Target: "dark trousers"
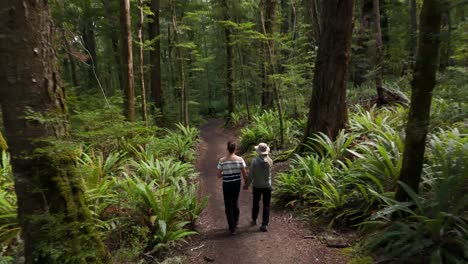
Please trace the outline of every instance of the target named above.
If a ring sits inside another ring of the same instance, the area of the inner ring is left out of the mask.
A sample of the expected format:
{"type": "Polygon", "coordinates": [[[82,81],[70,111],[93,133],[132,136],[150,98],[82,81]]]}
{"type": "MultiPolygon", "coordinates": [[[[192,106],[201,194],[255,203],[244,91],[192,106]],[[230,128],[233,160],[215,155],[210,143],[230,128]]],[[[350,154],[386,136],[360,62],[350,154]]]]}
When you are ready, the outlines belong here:
{"type": "Polygon", "coordinates": [[[235,182],[223,182],[223,192],[226,216],[228,223],[230,231],[234,231],[238,222],[240,210],[239,209],[238,200],[240,191],[241,181],[237,181],[235,182]]]}
{"type": "Polygon", "coordinates": [[[259,188],[253,187],[253,199],[252,216],[252,220],[256,221],[257,217],[259,213],[259,205],[261,197],[263,196],[263,208],[262,221],[262,225],[268,225],[269,221],[270,208],[271,194],[271,189],[269,188],[259,188]]]}

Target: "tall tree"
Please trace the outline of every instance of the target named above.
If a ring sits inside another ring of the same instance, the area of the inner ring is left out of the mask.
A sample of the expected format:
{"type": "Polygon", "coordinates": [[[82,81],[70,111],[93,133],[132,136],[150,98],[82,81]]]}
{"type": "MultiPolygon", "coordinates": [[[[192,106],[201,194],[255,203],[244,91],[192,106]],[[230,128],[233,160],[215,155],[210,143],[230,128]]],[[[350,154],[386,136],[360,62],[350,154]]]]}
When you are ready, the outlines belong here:
{"type": "MultiPolygon", "coordinates": [[[[234,78],[234,73],[233,68],[234,60],[233,47],[231,43],[231,30],[229,25],[225,25],[224,30],[226,50],[226,87],[228,106],[228,113],[227,120],[229,123],[231,115],[235,110],[235,95],[233,86],[234,78]]],[[[230,21],[229,7],[228,0],[221,0],[221,4],[223,11],[223,21],[230,21]]]]}
{"type": "MultiPolygon", "coordinates": [[[[424,0],[420,16],[419,39],[419,44],[412,82],[411,104],[406,129],[405,147],[402,167],[399,179],[417,193],[421,177],[426,140],[430,118],[430,110],[432,98],[432,92],[436,83],[436,72],[438,65],[438,57],[439,51],[441,23],[443,11],[446,6],[446,2],[441,0],[424,0]]],[[[403,201],[410,198],[402,186],[398,187],[395,195],[397,200],[403,201]]]]}
{"type": "Polygon", "coordinates": [[[152,13],[148,28],[149,30],[149,37],[153,42],[152,48],[154,48],[150,51],[151,75],[151,97],[154,104],[156,110],[160,112],[160,116],[156,120],[162,127],[164,124],[164,99],[161,78],[161,52],[160,29],[160,0],[151,0],[150,7],[152,13]]]}
{"type": "Polygon", "coordinates": [[[124,97],[124,112],[125,116],[128,121],[135,121],[135,104],[134,81],[133,58],[133,50],[131,28],[130,5],[130,0],[120,0],[120,11],[122,43],[122,47],[121,51],[122,53],[124,82],[125,86],[123,88],[125,96],[124,97]]]}
{"type": "Polygon", "coordinates": [[[175,0],[170,0],[171,12],[171,18],[173,33],[173,40],[175,47],[175,54],[178,66],[179,72],[180,98],[180,105],[181,121],[184,126],[187,126],[189,121],[188,116],[189,116],[188,111],[188,92],[186,78],[186,74],[185,67],[184,58],[182,54],[182,48],[179,42],[180,28],[179,30],[177,19],[176,5],[175,0]]]}
{"type": "Polygon", "coordinates": [[[280,148],[284,148],[284,126],[282,105],[280,95],[277,84],[273,77],[277,73],[276,67],[277,61],[276,63],[275,37],[274,37],[277,12],[277,0],[265,0],[263,3],[263,8],[260,12],[261,25],[266,39],[264,47],[266,60],[265,74],[266,84],[266,90],[263,91],[266,99],[264,107],[271,107],[274,101],[276,104],[280,126],[280,148]]]}
{"type": "Polygon", "coordinates": [[[379,0],[373,0],[372,2],[373,6],[374,30],[376,49],[375,64],[377,68],[375,79],[375,83],[378,97],[377,104],[380,105],[385,103],[384,93],[382,80],[383,76],[384,54],[383,52],[382,37],[380,13],[380,9],[379,0]]]}
{"type": "Polygon", "coordinates": [[[142,114],[143,120],[146,124],[148,120],[147,114],[146,95],[145,83],[144,72],[144,62],[143,39],[143,34],[142,34],[144,22],[144,11],[143,0],[138,0],[139,16],[139,17],[137,25],[137,33],[139,45],[139,79],[141,95],[142,105],[142,114]]]}
{"type": "Polygon", "coordinates": [[[265,65],[265,74],[263,75],[264,81],[264,87],[262,93],[262,107],[267,108],[272,108],[274,99],[273,83],[270,77],[273,73],[274,69],[274,65],[269,61],[274,58],[271,56],[274,52],[275,48],[274,39],[274,33],[276,29],[277,2],[278,0],[260,0],[260,15],[262,31],[268,39],[263,46],[264,51],[265,65]]]}
{"type": "Polygon", "coordinates": [[[319,5],[318,0],[304,0],[305,12],[305,22],[311,26],[311,30],[309,32],[308,36],[308,40],[315,45],[318,45],[321,33],[321,22],[319,10],[319,5]]]}
{"type": "Polygon", "coordinates": [[[97,83],[96,80],[98,69],[97,50],[95,32],[95,22],[93,21],[94,15],[94,11],[91,4],[91,0],[86,0],[82,2],[83,6],[83,14],[81,22],[81,26],[83,45],[86,50],[88,54],[88,58],[86,62],[88,65],[88,88],[92,88],[93,85],[97,83]]]}
{"type": "Polygon", "coordinates": [[[110,38],[112,51],[116,67],[117,76],[119,81],[119,89],[123,89],[125,86],[122,67],[122,62],[120,58],[119,45],[119,33],[118,31],[119,21],[115,21],[113,14],[117,12],[118,6],[118,2],[116,7],[114,7],[113,2],[106,0],[101,0],[104,8],[106,21],[108,25],[109,29],[109,36],[110,38]]]}
{"type": "Polygon", "coordinates": [[[0,30],[0,56],[2,60],[0,67],[0,98],[7,141],[10,148],[18,207],[18,215],[24,241],[25,263],[61,263],[64,257],[74,258],[74,263],[100,263],[108,261],[106,249],[93,229],[93,222],[85,200],[82,183],[79,175],[76,171],[76,153],[62,141],[68,137],[69,127],[66,118],[66,103],[64,90],[60,84],[59,74],[56,68],[56,58],[53,46],[54,32],[50,15],[48,1],[23,0],[25,1],[7,0],[0,2],[0,30]],[[56,147],[53,142],[61,141],[60,147],[56,147]],[[49,121],[45,122],[36,119],[45,117],[49,121]]]}
{"type": "Polygon", "coordinates": [[[415,0],[409,0],[410,10],[410,41],[409,46],[410,56],[413,60],[416,55],[417,49],[417,1],[415,0]]]}
{"type": "Polygon", "coordinates": [[[442,72],[446,70],[446,69],[450,64],[450,58],[452,51],[451,52],[452,23],[450,15],[450,11],[448,9],[443,13],[442,18],[442,28],[444,29],[444,33],[442,33],[441,45],[440,64],[439,68],[442,72]]]}
{"type": "MultiPolygon", "coordinates": [[[[353,16],[354,0],[328,0],[323,2],[323,10],[322,34],[319,43],[317,58],[316,57],[312,96],[310,102],[307,126],[304,134],[303,143],[307,142],[308,138],[317,132],[323,132],[334,140],[340,129],[343,129],[347,120],[346,95],[347,74],[350,57],[351,39],[353,27],[353,16]]],[[[297,150],[304,151],[304,143],[297,150]]]]}

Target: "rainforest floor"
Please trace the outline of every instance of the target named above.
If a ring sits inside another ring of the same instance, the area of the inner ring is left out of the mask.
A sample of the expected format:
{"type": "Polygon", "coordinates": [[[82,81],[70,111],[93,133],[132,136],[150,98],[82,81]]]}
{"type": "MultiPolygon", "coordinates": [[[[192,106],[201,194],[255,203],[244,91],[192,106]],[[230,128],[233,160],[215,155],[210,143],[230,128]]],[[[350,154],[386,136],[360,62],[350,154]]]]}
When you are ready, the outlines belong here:
{"type": "MultiPolygon", "coordinates": [[[[222,120],[212,119],[201,127],[201,139],[198,149],[197,168],[200,174],[200,195],[209,195],[209,203],[197,222],[197,230],[199,234],[191,239],[185,249],[186,263],[220,263],[227,264],[234,263],[238,264],[291,263],[319,263],[323,264],[332,263],[347,263],[350,257],[346,256],[341,249],[328,247],[321,239],[317,239],[313,231],[305,225],[303,221],[297,220],[289,211],[273,208],[270,215],[269,232],[259,232],[259,225],[250,227],[252,195],[252,190],[241,190],[239,199],[240,215],[238,230],[236,235],[232,235],[228,232],[224,209],[221,180],[216,178],[216,167],[218,159],[225,154],[227,140],[236,140],[236,129],[224,129],[222,120]]],[[[262,208],[257,222],[261,222],[261,216],[262,208]]]]}

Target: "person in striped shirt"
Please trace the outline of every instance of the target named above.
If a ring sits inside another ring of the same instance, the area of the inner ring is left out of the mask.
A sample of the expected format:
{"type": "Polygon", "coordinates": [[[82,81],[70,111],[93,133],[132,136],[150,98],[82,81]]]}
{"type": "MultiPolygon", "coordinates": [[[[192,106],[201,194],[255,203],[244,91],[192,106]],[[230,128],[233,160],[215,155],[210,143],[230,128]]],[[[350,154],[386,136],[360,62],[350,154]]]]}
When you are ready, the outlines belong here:
{"type": "Polygon", "coordinates": [[[247,177],[246,164],[242,157],[235,155],[236,145],[234,142],[229,141],[227,144],[227,148],[228,152],[226,156],[221,158],[218,163],[217,168],[218,170],[217,177],[223,180],[223,192],[226,216],[230,231],[233,236],[236,232],[236,228],[239,220],[239,214],[240,212],[238,202],[239,195],[241,187],[241,175],[245,184],[247,177]]]}

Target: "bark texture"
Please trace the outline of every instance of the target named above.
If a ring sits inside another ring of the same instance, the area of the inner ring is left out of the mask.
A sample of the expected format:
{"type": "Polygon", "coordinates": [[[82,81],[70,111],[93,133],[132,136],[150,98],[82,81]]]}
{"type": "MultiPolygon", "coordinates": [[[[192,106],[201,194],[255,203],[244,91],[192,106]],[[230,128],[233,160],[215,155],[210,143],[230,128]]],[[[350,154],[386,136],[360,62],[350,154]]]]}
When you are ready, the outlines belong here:
{"type": "MultiPolygon", "coordinates": [[[[304,135],[303,143],[307,142],[308,138],[317,132],[323,132],[334,140],[340,129],[343,129],[347,120],[346,97],[347,72],[350,59],[351,38],[353,27],[353,16],[354,0],[328,0],[323,2],[323,31],[319,43],[318,53],[315,65],[312,96],[310,102],[308,120],[307,126],[304,135]]],[[[303,151],[305,147],[301,146],[298,151],[303,151]]]]}
{"type": "MultiPolygon", "coordinates": [[[[425,0],[422,9],[420,17],[419,40],[419,44],[412,85],[411,104],[406,129],[405,148],[402,167],[399,179],[417,193],[421,177],[426,140],[430,118],[430,110],[432,98],[432,92],[436,83],[436,71],[438,67],[438,57],[440,41],[440,30],[443,10],[446,3],[440,0],[425,0]]],[[[401,202],[410,198],[403,188],[397,187],[396,199],[401,202]]]]}
{"type": "Polygon", "coordinates": [[[164,98],[162,86],[161,75],[161,54],[160,31],[160,5],[159,0],[151,0],[150,8],[152,13],[151,20],[148,24],[149,28],[149,37],[152,41],[157,38],[153,45],[153,50],[150,51],[151,75],[151,99],[156,109],[156,113],[160,112],[160,116],[156,116],[156,120],[159,126],[164,126],[165,121],[164,118],[164,98]]]}
{"type": "Polygon", "coordinates": [[[0,103],[2,107],[5,130],[11,153],[11,160],[15,177],[15,190],[17,195],[18,215],[24,241],[25,263],[65,263],[65,259],[74,263],[98,263],[107,262],[107,253],[103,244],[94,231],[90,213],[86,204],[81,179],[76,171],[76,154],[61,141],[67,137],[69,131],[66,113],[65,93],[60,85],[59,74],[56,68],[56,58],[52,42],[54,34],[47,1],[18,0],[6,0],[0,2],[0,48],[0,103]],[[48,121],[42,123],[37,119],[46,116],[48,121]],[[53,142],[62,142],[59,149],[53,142]],[[60,247],[60,252],[54,249],[60,247]]]}
{"type": "Polygon", "coordinates": [[[120,0],[120,20],[121,18],[122,51],[121,49],[123,62],[122,64],[124,79],[124,87],[123,87],[125,96],[124,101],[124,113],[126,120],[131,122],[135,121],[135,102],[134,81],[133,58],[133,49],[131,29],[130,6],[130,0],[120,0]]]}

